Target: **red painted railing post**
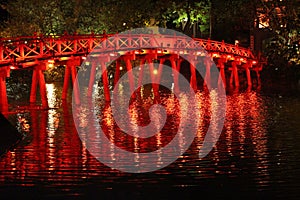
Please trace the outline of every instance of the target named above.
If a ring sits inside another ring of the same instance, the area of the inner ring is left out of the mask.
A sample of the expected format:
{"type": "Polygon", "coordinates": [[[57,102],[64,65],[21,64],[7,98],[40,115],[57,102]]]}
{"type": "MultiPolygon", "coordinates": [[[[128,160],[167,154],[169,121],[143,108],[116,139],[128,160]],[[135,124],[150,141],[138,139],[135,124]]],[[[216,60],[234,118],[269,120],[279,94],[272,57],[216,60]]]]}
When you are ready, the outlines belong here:
{"type": "Polygon", "coordinates": [[[57,50],[60,55],[62,52],[61,46],[62,42],[63,41],[58,40],[60,41],[57,41],[57,50]]]}
{"type": "Polygon", "coordinates": [[[208,38],[207,43],[207,50],[210,50],[211,48],[211,42],[210,38],[208,38]]]}
{"type": "Polygon", "coordinates": [[[224,40],[222,40],[221,47],[221,49],[224,53],[226,46],[224,40]]]}

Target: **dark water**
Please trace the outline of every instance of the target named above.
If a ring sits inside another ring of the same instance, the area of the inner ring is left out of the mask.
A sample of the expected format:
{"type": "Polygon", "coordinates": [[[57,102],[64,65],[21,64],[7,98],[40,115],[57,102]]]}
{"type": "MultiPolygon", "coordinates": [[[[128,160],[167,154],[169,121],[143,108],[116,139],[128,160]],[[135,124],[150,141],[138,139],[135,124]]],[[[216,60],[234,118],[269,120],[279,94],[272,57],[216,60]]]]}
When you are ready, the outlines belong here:
{"type": "MultiPolygon", "coordinates": [[[[214,149],[206,157],[199,159],[198,154],[209,123],[213,107],[207,95],[198,92],[198,100],[200,111],[200,122],[196,137],[188,150],[172,164],[157,171],[137,174],[127,173],[112,169],[98,161],[84,146],[77,133],[73,119],[71,105],[60,100],[61,84],[47,84],[50,110],[42,110],[37,108],[25,109],[17,107],[22,101],[12,103],[11,108],[18,112],[7,115],[9,119],[24,135],[24,139],[14,148],[0,157],[0,199],[17,197],[43,198],[56,198],[71,199],[81,198],[104,199],[162,199],[179,198],[183,199],[208,198],[218,197],[222,199],[226,197],[237,199],[263,199],[267,198],[280,199],[299,199],[300,195],[300,97],[298,88],[288,90],[284,89],[255,91],[230,92],[227,97],[226,118],[223,131],[214,149]]],[[[112,142],[130,151],[146,152],[160,148],[169,143],[177,132],[178,119],[180,115],[176,102],[172,97],[166,96],[162,101],[168,108],[170,120],[161,133],[154,136],[148,141],[134,139],[121,132],[113,122],[109,106],[102,105],[103,118],[101,125],[112,142]]],[[[138,106],[133,113],[137,121],[149,121],[138,106]]],[[[151,98],[146,98],[143,107],[149,107],[152,103],[151,98]]],[[[108,156],[113,156],[114,151],[107,151],[108,156]]]]}

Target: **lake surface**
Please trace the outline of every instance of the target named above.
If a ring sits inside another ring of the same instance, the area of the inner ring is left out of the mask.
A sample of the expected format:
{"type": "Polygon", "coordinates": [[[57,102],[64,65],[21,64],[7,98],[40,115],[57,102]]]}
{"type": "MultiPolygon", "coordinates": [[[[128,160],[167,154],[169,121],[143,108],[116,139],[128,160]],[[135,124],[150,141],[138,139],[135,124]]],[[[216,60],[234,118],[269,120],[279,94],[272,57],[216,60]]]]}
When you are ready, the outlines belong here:
{"type": "MultiPolygon", "coordinates": [[[[174,198],[191,199],[195,194],[200,198],[211,197],[229,197],[237,199],[245,198],[260,199],[271,197],[275,199],[300,199],[300,181],[300,93],[298,88],[287,88],[266,89],[247,91],[232,91],[228,93],[225,124],[219,139],[214,149],[204,158],[197,157],[209,124],[213,122],[210,117],[213,106],[209,101],[209,97],[203,92],[197,93],[197,100],[201,109],[199,125],[195,139],[187,151],[174,162],[166,167],[153,172],[143,173],[128,173],[113,169],[103,164],[94,157],[82,142],[74,125],[71,104],[60,100],[62,83],[47,84],[48,99],[51,110],[44,110],[33,107],[27,107],[24,101],[27,97],[13,101],[10,106],[12,112],[7,116],[10,121],[24,136],[23,140],[9,151],[0,157],[0,199],[16,197],[45,198],[74,198],[131,199],[135,198],[150,199],[165,199],[174,198]]],[[[178,131],[178,122],[181,114],[174,98],[167,95],[162,98],[162,104],[167,106],[168,114],[167,123],[162,131],[149,139],[136,139],[123,133],[114,123],[109,105],[100,104],[98,108],[102,114],[101,127],[115,145],[132,152],[149,152],[162,148],[172,140],[178,131]]],[[[137,123],[149,122],[149,117],[146,113],[153,102],[149,97],[142,99],[142,106],[135,107],[131,112],[137,123]]],[[[109,150],[107,156],[114,157],[114,150],[109,150]]],[[[159,155],[155,162],[159,164],[159,155]]],[[[183,141],[178,140],[179,147],[183,141]]],[[[126,163],[126,158],[121,161],[126,163]]]]}

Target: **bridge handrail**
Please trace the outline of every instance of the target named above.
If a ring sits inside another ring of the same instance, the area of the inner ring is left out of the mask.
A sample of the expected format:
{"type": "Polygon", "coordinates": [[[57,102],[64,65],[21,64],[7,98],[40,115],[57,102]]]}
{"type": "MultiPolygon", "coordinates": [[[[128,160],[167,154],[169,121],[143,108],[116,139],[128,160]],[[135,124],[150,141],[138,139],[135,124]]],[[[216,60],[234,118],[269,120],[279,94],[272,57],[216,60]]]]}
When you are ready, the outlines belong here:
{"type": "MultiPolygon", "coordinates": [[[[186,37],[178,35],[150,34],[127,34],[80,34],[48,35],[43,35],[25,36],[6,38],[0,38],[0,64],[11,62],[12,58],[15,62],[19,60],[24,60],[45,55],[50,51],[62,55],[71,55],[73,49],[73,53],[79,49],[83,50],[85,48],[91,50],[91,45],[95,47],[107,38],[108,38],[107,42],[109,45],[109,38],[115,39],[117,44],[121,43],[125,44],[124,41],[129,38],[139,40],[138,43],[146,43],[148,39],[154,42],[163,41],[168,39],[175,40],[173,48],[187,48],[193,45],[197,47],[200,46],[209,51],[236,55],[236,56],[245,57],[249,59],[255,59],[255,57],[249,49],[235,45],[208,39],[193,38],[189,41],[186,37]],[[91,42],[90,46],[80,46],[87,41],[91,42]],[[37,45],[38,42],[44,49],[39,51],[33,48],[40,48],[41,46],[37,45]],[[63,44],[66,50],[61,50],[62,43],[63,44]],[[56,46],[52,44],[56,41],[56,46]],[[23,49],[21,53],[19,49],[23,49]],[[77,41],[79,43],[78,47],[77,41]]],[[[127,48],[131,45],[128,44],[127,48]]],[[[125,48],[124,45],[121,47],[125,48]]]]}

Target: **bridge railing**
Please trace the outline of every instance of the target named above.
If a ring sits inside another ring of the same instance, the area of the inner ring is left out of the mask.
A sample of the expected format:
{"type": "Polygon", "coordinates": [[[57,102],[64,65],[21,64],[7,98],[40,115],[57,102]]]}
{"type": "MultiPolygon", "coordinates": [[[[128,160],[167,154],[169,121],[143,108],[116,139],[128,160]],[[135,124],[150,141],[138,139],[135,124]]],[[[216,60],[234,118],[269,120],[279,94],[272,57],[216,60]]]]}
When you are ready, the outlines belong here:
{"type": "Polygon", "coordinates": [[[229,54],[250,59],[255,59],[255,57],[249,49],[226,43],[217,41],[194,38],[188,41],[186,37],[169,35],[153,34],[93,34],[81,35],[76,34],[72,35],[55,35],[47,36],[37,35],[28,37],[6,38],[0,38],[0,66],[30,61],[35,59],[39,60],[46,59],[50,57],[59,57],[90,53],[95,48],[100,48],[104,51],[129,50],[141,47],[146,48],[161,47],[175,49],[184,49],[200,47],[209,52],[217,52],[221,54],[229,54]]]}

